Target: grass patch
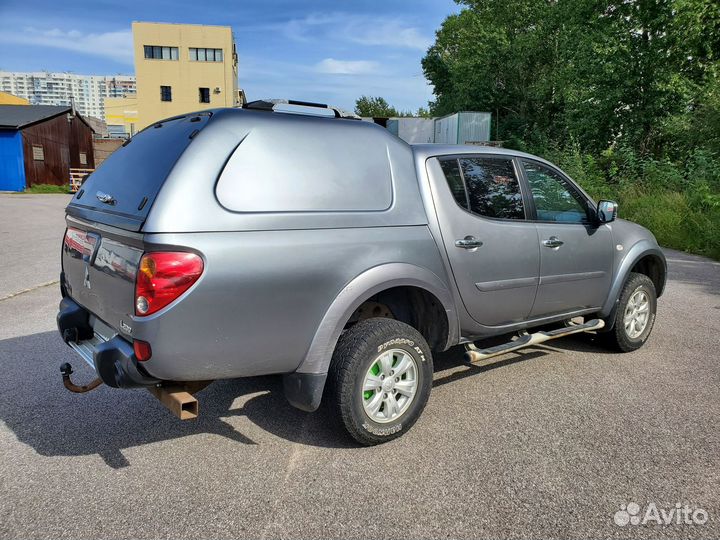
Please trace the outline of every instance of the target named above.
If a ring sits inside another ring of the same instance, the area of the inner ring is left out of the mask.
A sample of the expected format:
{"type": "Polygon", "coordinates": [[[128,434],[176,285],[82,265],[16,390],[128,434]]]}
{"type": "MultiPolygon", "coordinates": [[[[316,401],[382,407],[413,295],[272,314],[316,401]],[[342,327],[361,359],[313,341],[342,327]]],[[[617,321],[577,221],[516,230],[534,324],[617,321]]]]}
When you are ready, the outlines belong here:
{"type": "Polygon", "coordinates": [[[645,189],[631,188],[621,192],[618,197],[621,217],[639,223],[652,231],[661,245],[680,250],[694,253],[720,260],[720,210],[711,207],[707,208],[693,204],[693,194],[659,189],[645,189]]]}
{"type": "Polygon", "coordinates": [[[29,187],[25,189],[24,193],[35,194],[41,194],[56,193],[69,194],[69,187],[64,185],[63,186],[47,184],[38,184],[29,187]]]}

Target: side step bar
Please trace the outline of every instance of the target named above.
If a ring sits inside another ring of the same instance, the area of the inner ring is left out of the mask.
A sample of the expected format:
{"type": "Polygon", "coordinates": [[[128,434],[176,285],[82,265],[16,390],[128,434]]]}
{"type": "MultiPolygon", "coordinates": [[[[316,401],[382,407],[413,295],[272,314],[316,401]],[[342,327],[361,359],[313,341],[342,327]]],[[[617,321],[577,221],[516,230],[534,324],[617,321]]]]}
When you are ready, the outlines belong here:
{"type": "Polygon", "coordinates": [[[476,363],[496,356],[555,339],[573,334],[593,331],[601,329],[605,326],[604,320],[594,319],[584,323],[550,331],[542,331],[531,334],[525,334],[515,340],[496,346],[484,349],[480,349],[471,343],[465,345],[466,351],[464,354],[464,360],[468,363],[476,363]]]}

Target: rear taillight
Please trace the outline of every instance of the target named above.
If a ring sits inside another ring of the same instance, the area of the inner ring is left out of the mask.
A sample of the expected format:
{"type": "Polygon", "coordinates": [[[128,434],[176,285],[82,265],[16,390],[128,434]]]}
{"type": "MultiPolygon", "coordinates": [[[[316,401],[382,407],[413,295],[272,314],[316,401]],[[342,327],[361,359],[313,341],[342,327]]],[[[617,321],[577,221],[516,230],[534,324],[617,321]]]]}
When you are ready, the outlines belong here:
{"type": "Polygon", "coordinates": [[[175,300],[191,287],[202,274],[204,267],[202,258],[194,253],[182,252],[156,252],[144,254],[141,259],[136,281],[135,292],[135,314],[139,316],[146,316],[158,311],[175,300]]]}
{"type": "Polygon", "coordinates": [[[70,251],[78,256],[85,257],[90,257],[92,254],[97,240],[97,236],[75,228],[67,228],[63,243],[65,249],[70,251]]]}

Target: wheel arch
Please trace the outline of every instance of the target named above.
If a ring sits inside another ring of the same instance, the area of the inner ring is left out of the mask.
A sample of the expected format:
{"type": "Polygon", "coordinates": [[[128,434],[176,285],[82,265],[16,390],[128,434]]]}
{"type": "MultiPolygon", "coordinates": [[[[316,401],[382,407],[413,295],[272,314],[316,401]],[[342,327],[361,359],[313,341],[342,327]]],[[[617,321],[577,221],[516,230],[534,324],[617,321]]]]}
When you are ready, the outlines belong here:
{"type": "Polygon", "coordinates": [[[643,274],[649,277],[653,282],[658,299],[663,294],[665,286],[667,272],[665,258],[652,253],[647,253],[638,258],[629,272],[643,274]]]}
{"type": "Polygon", "coordinates": [[[627,253],[620,263],[616,272],[606,301],[598,315],[609,323],[605,330],[610,330],[623,287],[627,281],[631,273],[635,272],[647,275],[653,281],[658,298],[664,291],[667,273],[667,263],[664,255],[657,245],[647,240],[642,240],[634,245],[627,253]]]}
{"type": "Polygon", "coordinates": [[[429,270],[415,265],[404,263],[390,263],[371,268],[362,273],[349,282],[339,293],[326,311],[303,361],[298,368],[298,372],[322,373],[327,371],[334,348],[343,329],[356,309],[369,299],[388,290],[404,287],[412,287],[423,290],[434,297],[442,307],[447,318],[447,335],[442,346],[443,351],[458,339],[458,321],[451,293],[447,285],[435,274],[429,270]]]}
{"type": "MultiPolygon", "coordinates": [[[[292,405],[305,410],[315,410],[319,405],[333,352],[341,333],[355,311],[365,302],[371,298],[384,292],[412,288],[420,290],[434,298],[442,309],[446,317],[447,334],[438,348],[444,351],[459,340],[459,323],[452,295],[447,284],[433,272],[425,268],[406,263],[388,263],[371,268],[352,279],[337,295],[326,311],[303,360],[294,373],[285,375],[284,382],[286,396],[292,405]]],[[[402,316],[397,320],[403,320],[402,316]]]]}

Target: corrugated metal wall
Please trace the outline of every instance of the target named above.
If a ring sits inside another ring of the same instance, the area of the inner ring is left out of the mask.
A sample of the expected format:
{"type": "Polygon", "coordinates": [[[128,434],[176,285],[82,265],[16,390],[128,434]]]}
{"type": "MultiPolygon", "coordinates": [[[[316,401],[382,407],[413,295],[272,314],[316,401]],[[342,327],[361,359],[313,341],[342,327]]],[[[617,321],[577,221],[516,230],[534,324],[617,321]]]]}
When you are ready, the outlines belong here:
{"type": "Polygon", "coordinates": [[[435,143],[446,144],[464,144],[474,142],[485,142],[490,140],[490,134],[491,114],[483,112],[461,112],[435,119],[435,143]]]}
{"type": "Polygon", "coordinates": [[[457,144],[464,144],[478,142],[486,142],[490,140],[490,132],[491,114],[480,112],[458,112],[459,120],[459,126],[457,140],[457,144]]]}
{"type": "Polygon", "coordinates": [[[22,136],[20,131],[0,130],[0,191],[22,191],[26,188],[25,179],[25,173],[23,161],[23,151],[22,136]]]}
{"type": "Polygon", "coordinates": [[[413,144],[430,143],[434,142],[434,121],[430,118],[398,118],[398,131],[397,135],[403,140],[409,143],[413,144]]]}
{"type": "Polygon", "coordinates": [[[435,143],[444,144],[457,144],[458,113],[451,115],[435,119],[435,143]]]}
{"type": "MultiPolygon", "coordinates": [[[[383,124],[390,132],[409,143],[414,144],[423,143],[454,144],[487,143],[490,139],[492,113],[483,112],[463,111],[435,119],[429,118],[407,117],[383,119],[383,124]]],[[[364,118],[362,120],[379,123],[377,118],[364,118]]]]}

